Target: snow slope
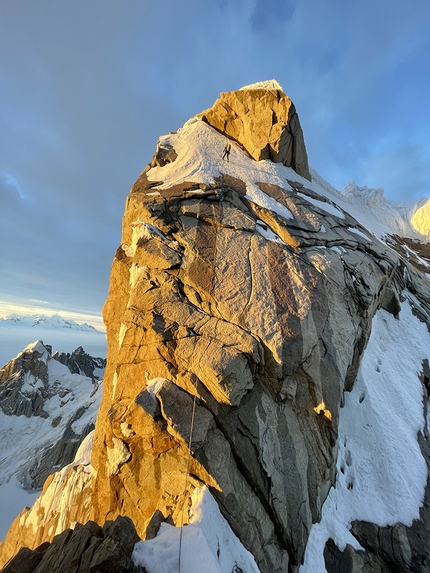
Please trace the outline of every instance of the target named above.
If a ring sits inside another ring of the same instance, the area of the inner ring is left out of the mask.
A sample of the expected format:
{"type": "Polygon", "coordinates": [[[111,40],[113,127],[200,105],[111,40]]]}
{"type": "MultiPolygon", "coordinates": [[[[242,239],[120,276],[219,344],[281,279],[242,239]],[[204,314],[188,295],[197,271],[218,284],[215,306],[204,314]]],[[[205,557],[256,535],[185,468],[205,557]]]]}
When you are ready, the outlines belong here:
{"type": "Polygon", "coordinates": [[[322,573],[326,571],[323,556],[324,545],[330,536],[342,552],[347,543],[359,550],[359,543],[349,532],[350,523],[355,520],[364,520],[383,526],[400,522],[410,526],[414,518],[419,518],[419,509],[422,504],[427,477],[427,467],[417,441],[417,433],[424,430],[423,388],[417,376],[422,369],[422,360],[429,357],[430,335],[425,325],[412,314],[409,303],[404,301],[398,320],[382,309],[374,316],[371,336],[352,391],[345,394],[345,405],[340,413],[336,486],[332,488],[323,507],[321,522],[313,525],[305,554],[305,562],[299,573],[322,573]]]}
{"type": "MultiPolygon", "coordinates": [[[[252,555],[245,549],[233,532],[225,519],[221,514],[217,504],[207,488],[195,489],[192,499],[192,508],[190,524],[183,527],[181,546],[181,571],[189,573],[238,573],[242,572],[251,573],[258,573],[259,570],[252,555]]],[[[156,538],[148,541],[142,541],[136,544],[133,556],[135,564],[145,567],[148,573],[157,573],[176,572],[178,568],[180,535],[181,529],[163,522],[156,538]]]]}

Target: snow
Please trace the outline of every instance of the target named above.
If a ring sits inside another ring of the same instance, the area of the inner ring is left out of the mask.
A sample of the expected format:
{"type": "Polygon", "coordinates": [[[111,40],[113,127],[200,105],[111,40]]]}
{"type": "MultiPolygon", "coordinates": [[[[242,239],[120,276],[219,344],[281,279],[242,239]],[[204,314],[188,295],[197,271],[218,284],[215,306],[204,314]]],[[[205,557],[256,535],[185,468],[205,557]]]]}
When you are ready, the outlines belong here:
{"type": "Polygon", "coordinates": [[[172,383],[167,379],[162,377],[158,377],[148,381],[147,385],[146,390],[156,402],[157,400],[156,395],[160,390],[163,386],[163,385],[167,383],[172,383]]]}
{"type": "MultiPolygon", "coordinates": [[[[30,417],[7,415],[0,409],[0,505],[1,509],[0,526],[0,539],[4,536],[12,521],[25,505],[31,505],[35,497],[34,492],[29,493],[22,488],[28,484],[28,468],[46,448],[57,442],[62,436],[67,425],[79,408],[86,408],[84,415],[72,424],[72,429],[76,432],[81,432],[88,423],[94,422],[100,405],[102,391],[100,383],[95,387],[90,378],[76,374],[72,374],[67,367],[50,357],[46,349],[39,340],[27,346],[31,350],[36,350],[42,354],[41,360],[48,365],[48,382],[46,390],[47,398],[44,403],[43,408],[49,417],[34,416],[30,417]]],[[[32,391],[44,384],[27,371],[21,392],[32,391]]]]}
{"type": "Polygon", "coordinates": [[[390,201],[385,198],[383,189],[373,189],[358,186],[353,182],[348,183],[341,191],[337,190],[326,181],[315,170],[310,169],[312,177],[311,183],[296,175],[295,179],[310,189],[332,200],[341,208],[352,216],[372,234],[382,240],[389,234],[394,234],[418,240],[426,240],[426,234],[424,230],[430,226],[430,216],[425,206],[429,199],[420,199],[414,202],[398,202],[390,201]],[[418,226],[413,217],[422,207],[422,212],[416,215],[416,221],[420,221],[418,226]]]}
{"type": "Polygon", "coordinates": [[[154,226],[138,219],[132,223],[132,238],[131,245],[122,244],[122,247],[128,256],[133,257],[135,254],[137,248],[137,244],[140,239],[150,239],[154,237],[158,237],[168,243],[173,242],[166,238],[164,234],[158,229],[154,226]]]}
{"type": "Polygon", "coordinates": [[[256,229],[260,234],[261,235],[268,240],[279,243],[285,245],[284,241],[276,234],[265,224],[262,222],[258,221],[256,225],[256,229]]]}
{"type": "Polygon", "coordinates": [[[384,310],[379,310],[373,320],[372,333],[359,370],[353,390],[345,395],[345,406],[340,412],[336,485],[331,490],[323,506],[321,522],[313,525],[307,545],[304,564],[300,569],[300,573],[321,573],[325,571],[323,552],[326,541],[331,537],[342,551],[348,543],[357,548],[361,547],[349,531],[352,520],[365,520],[381,526],[390,525],[400,522],[409,525],[419,516],[419,509],[422,504],[427,477],[427,468],[417,441],[417,433],[424,430],[423,390],[418,375],[422,369],[422,359],[429,358],[430,336],[425,325],[413,315],[409,303],[404,301],[398,320],[384,310]]]}
{"type": "MultiPolygon", "coordinates": [[[[253,557],[243,546],[219,511],[218,505],[206,487],[195,489],[192,498],[192,506],[190,524],[183,527],[181,554],[181,571],[189,573],[230,573],[241,570],[245,573],[260,573],[253,557]]],[[[135,565],[144,566],[149,573],[177,573],[178,567],[180,528],[163,523],[156,538],[152,540],[138,542],[134,547],[133,558],[135,565]]]]}
{"type": "Polygon", "coordinates": [[[422,205],[420,205],[411,218],[411,222],[415,229],[424,235],[429,236],[430,234],[430,199],[424,199],[425,203],[422,205]]]}
{"type": "Polygon", "coordinates": [[[240,88],[240,91],[244,90],[265,89],[276,89],[282,91],[283,91],[283,89],[281,85],[276,80],[272,79],[254,83],[240,88]]]}
{"type": "Polygon", "coordinates": [[[78,450],[73,462],[67,465],[53,475],[53,478],[42,494],[38,497],[28,513],[20,517],[20,526],[32,526],[33,530],[39,526],[40,516],[47,515],[60,516],[52,534],[55,535],[60,533],[69,527],[69,512],[73,506],[72,501],[77,492],[81,491],[88,486],[95,472],[90,463],[91,459],[91,454],[94,437],[94,430],[84,439],[78,450]]]}
{"type": "MultiPolygon", "coordinates": [[[[87,353],[93,356],[106,357],[106,333],[91,327],[82,330],[68,326],[60,327],[54,322],[40,321],[35,325],[32,317],[21,317],[17,315],[11,315],[7,318],[0,318],[0,368],[19,353],[23,349],[36,338],[42,339],[45,343],[53,345],[53,351],[66,352],[72,352],[81,345],[87,353]]],[[[66,323],[74,323],[71,319],[66,323]]]]}
{"type": "Polygon", "coordinates": [[[366,187],[365,186],[361,187],[357,185],[352,181],[346,185],[342,188],[341,193],[344,197],[349,198],[358,198],[363,205],[367,205],[371,207],[378,207],[383,204],[384,198],[384,189],[380,188],[374,189],[366,187]]]}
{"type": "Polygon", "coordinates": [[[356,234],[360,236],[366,240],[366,242],[370,242],[371,240],[366,234],[359,230],[355,228],[349,226],[348,231],[356,234]]]}
{"type": "Polygon", "coordinates": [[[267,209],[275,212],[285,219],[294,219],[293,215],[288,209],[266,194],[258,187],[257,183],[271,183],[286,189],[292,190],[286,181],[292,170],[268,160],[256,162],[244,152],[233,142],[229,161],[220,161],[226,138],[202,121],[194,118],[186,123],[177,133],[164,136],[159,140],[159,145],[165,147],[172,146],[178,154],[177,160],[162,167],[154,167],[147,172],[148,180],[164,182],[158,187],[162,189],[188,181],[210,185],[223,173],[242,180],[246,185],[246,198],[267,209]]]}
{"type": "Polygon", "coordinates": [[[24,315],[12,314],[5,317],[0,318],[0,326],[8,325],[5,323],[19,323],[22,325],[35,327],[62,328],[72,329],[82,331],[97,331],[94,327],[86,323],[78,323],[71,319],[67,320],[63,319],[60,315],[56,314],[48,316],[49,315],[24,315]]]}
{"type": "Polygon", "coordinates": [[[320,201],[302,193],[298,192],[297,195],[300,196],[315,206],[325,211],[330,214],[338,217],[344,219],[345,217],[343,213],[338,209],[334,206],[324,201],[320,201]]]}
{"type": "Polygon", "coordinates": [[[118,473],[119,467],[127,461],[131,456],[131,455],[125,442],[115,437],[112,437],[113,445],[112,449],[108,444],[107,451],[107,471],[109,476],[114,475],[118,473]]]}
{"type": "MultiPolygon", "coordinates": [[[[175,161],[162,167],[153,167],[147,174],[150,181],[164,181],[160,188],[166,188],[186,181],[211,185],[222,172],[242,180],[246,185],[246,197],[264,208],[274,211],[286,219],[293,219],[292,212],[260,190],[256,183],[271,183],[287,190],[292,190],[287,179],[298,183],[335,203],[339,208],[324,201],[319,201],[303,193],[297,193],[310,202],[327,212],[341,218],[345,217],[343,211],[350,214],[376,237],[383,239],[389,234],[396,234],[414,239],[426,240],[427,236],[413,225],[413,216],[418,221],[420,229],[427,229],[430,223],[426,198],[413,202],[398,203],[385,199],[383,190],[360,187],[351,182],[340,191],[337,190],[321,177],[315,170],[311,169],[312,178],[311,182],[297,174],[292,168],[266,160],[257,162],[241,149],[233,141],[229,162],[220,160],[225,146],[226,138],[201,120],[193,117],[176,133],[161,137],[158,146],[174,148],[178,155],[175,161]]],[[[258,83],[243,89],[260,89],[258,83]]]]}

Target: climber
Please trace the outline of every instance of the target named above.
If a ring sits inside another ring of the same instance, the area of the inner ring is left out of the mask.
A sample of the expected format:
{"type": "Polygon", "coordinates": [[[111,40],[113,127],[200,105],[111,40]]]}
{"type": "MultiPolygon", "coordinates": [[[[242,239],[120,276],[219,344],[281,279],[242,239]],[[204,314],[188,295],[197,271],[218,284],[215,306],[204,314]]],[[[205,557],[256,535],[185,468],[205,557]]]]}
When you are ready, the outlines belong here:
{"type": "Polygon", "coordinates": [[[229,157],[231,149],[231,145],[230,142],[227,142],[226,146],[225,146],[223,154],[222,159],[227,159],[225,160],[229,161],[229,157]]]}

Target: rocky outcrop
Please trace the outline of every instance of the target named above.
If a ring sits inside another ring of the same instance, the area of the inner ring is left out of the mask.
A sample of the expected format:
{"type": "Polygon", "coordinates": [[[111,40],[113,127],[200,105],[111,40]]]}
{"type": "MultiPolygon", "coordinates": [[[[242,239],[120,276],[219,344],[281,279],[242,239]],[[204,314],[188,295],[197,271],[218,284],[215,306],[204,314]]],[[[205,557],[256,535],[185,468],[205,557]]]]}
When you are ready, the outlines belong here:
{"type": "Polygon", "coordinates": [[[52,353],[52,346],[37,343],[28,347],[14,359],[8,362],[0,371],[0,408],[5,414],[17,416],[23,415],[27,417],[35,416],[48,417],[47,412],[43,409],[44,403],[44,398],[42,388],[48,388],[48,367],[46,361],[46,357],[52,353]],[[22,389],[28,377],[35,381],[34,387],[22,389]]]}
{"type": "Polygon", "coordinates": [[[91,378],[94,383],[102,378],[106,364],[106,359],[98,357],[94,357],[90,355],[80,346],[71,353],[57,352],[53,354],[53,358],[68,367],[71,373],[83,375],[91,378]]]}
{"type": "Polygon", "coordinates": [[[155,511],[178,523],[184,485],[193,396],[197,396],[188,495],[196,485],[209,485],[233,530],[255,557],[262,572],[298,571],[312,522],[319,521],[322,504],[334,480],[338,415],[344,390],[352,385],[370,330],[370,320],[379,305],[398,312],[398,293],[404,285],[399,258],[382,244],[368,239],[356,221],[297,183],[299,192],[261,183],[261,191],[294,214],[291,220],[247,200],[242,182],[226,175],[212,186],[187,183],[167,188],[152,184],[143,173],[128,198],[121,245],[113,263],[109,297],[104,310],[109,346],[105,394],[98,420],[93,460],[97,473],[93,501],[95,521],[124,513],[132,518],[142,538],[155,511]]]}
{"type": "Polygon", "coordinates": [[[47,571],[59,571],[73,573],[137,573],[143,569],[134,566],[131,556],[135,544],[139,539],[131,520],[125,517],[119,517],[114,521],[107,521],[102,528],[90,520],[84,525],[76,524],[74,529],[67,529],[53,539],[51,543],[45,542],[34,550],[22,548],[14,558],[9,561],[1,571],[5,573],[43,573],[47,571]]]}
{"type": "Polygon", "coordinates": [[[281,89],[260,87],[253,89],[246,89],[222,93],[212,107],[197,116],[225,135],[241,144],[246,151],[257,161],[268,159],[294,169],[298,174],[307,179],[311,180],[303,134],[295,107],[289,97],[284,94],[281,89]]]}

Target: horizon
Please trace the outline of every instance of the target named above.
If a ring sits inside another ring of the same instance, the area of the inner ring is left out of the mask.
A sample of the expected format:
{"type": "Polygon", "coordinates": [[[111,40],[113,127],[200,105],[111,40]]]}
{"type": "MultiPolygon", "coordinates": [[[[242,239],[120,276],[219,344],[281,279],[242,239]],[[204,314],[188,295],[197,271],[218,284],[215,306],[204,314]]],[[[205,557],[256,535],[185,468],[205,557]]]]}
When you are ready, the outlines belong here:
{"type": "Polygon", "coordinates": [[[66,320],[72,320],[79,324],[83,324],[85,323],[93,327],[100,332],[106,333],[106,330],[102,316],[95,315],[50,308],[46,308],[22,304],[21,305],[11,304],[0,300],[0,319],[7,318],[15,314],[23,317],[37,315],[47,317],[51,317],[57,315],[66,320]]]}

